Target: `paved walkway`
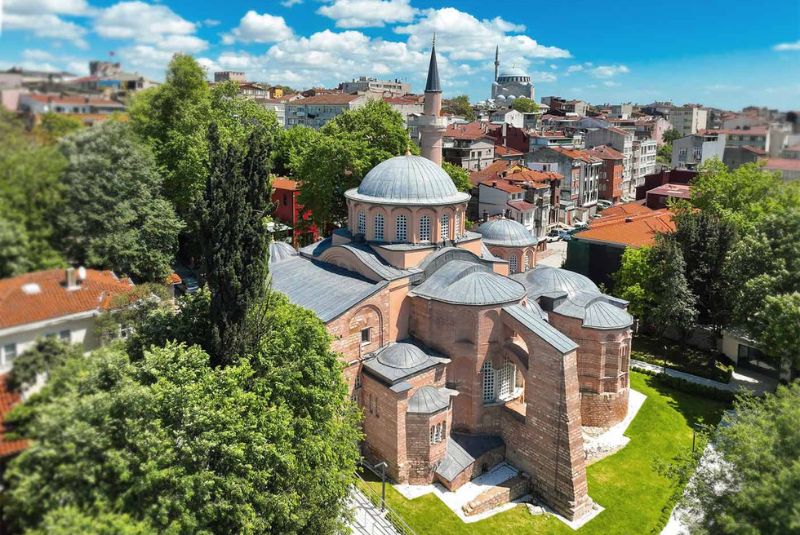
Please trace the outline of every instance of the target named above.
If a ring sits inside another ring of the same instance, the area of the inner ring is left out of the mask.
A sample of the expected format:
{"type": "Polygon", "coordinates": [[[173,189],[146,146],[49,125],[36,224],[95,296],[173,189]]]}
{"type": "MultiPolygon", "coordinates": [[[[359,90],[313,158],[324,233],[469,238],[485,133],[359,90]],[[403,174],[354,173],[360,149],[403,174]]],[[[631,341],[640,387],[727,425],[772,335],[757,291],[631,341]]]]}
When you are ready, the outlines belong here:
{"type": "Polygon", "coordinates": [[[401,535],[385,517],[385,513],[383,513],[358,489],[353,486],[348,501],[350,507],[353,512],[353,519],[350,523],[351,533],[359,535],[401,535]]]}
{"type": "Polygon", "coordinates": [[[665,373],[670,376],[713,388],[735,392],[742,388],[749,390],[758,395],[768,391],[774,391],[777,386],[777,380],[754,371],[744,369],[740,368],[735,370],[732,379],[729,383],[724,383],[665,367],[644,362],[639,360],[631,359],[631,367],[635,369],[640,369],[649,371],[655,373],[665,373]]]}

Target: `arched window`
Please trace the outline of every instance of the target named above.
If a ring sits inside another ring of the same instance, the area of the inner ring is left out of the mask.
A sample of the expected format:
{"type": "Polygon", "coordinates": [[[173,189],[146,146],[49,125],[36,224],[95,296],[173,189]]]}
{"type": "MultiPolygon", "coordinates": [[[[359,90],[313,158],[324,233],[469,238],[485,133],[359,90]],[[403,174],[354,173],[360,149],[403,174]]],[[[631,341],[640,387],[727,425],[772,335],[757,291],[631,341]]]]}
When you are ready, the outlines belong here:
{"type": "Polygon", "coordinates": [[[447,214],[443,214],[440,219],[441,229],[441,241],[449,239],[449,217],[447,214]]]}
{"type": "Polygon", "coordinates": [[[534,255],[533,251],[528,251],[528,252],[526,256],[526,261],[527,265],[526,270],[534,267],[534,263],[535,263],[534,259],[534,255]]]}
{"type": "Polygon", "coordinates": [[[486,360],[482,367],[483,379],[483,403],[493,403],[495,399],[495,372],[489,360],[486,360]]]}
{"type": "Polygon", "coordinates": [[[516,370],[514,365],[507,360],[503,367],[497,371],[497,376],[496,380],[497,384],[497,398],[502,399],[508,399],[513,394],[516,387],[516,370]]]}
{"type": "Polygon", "coordinates": [[[509,272],[513,274],[517,272],[517,256],[512,254],[509,258],[509,272]]]}
{"type": "Polygon", "coordinates": [[[395,228],[396,241],[407,241],[407,219],[405,215],[399,215],[396,217],[395,228]]]}
{"type": "Polygon", "coordinates": [[[456,212],[455,217],[455,221],[454,236],[455,240],[461,236],[461,216],[460,212],[456,212]]]}
{"type": "Polygon", "coordinates": [[[357,220],[357,233],[362,235],[366,235],[366,217],[364,212],[359,212],[357,220]]]}
{"type": "Polygon", "coordinates": [[[374,239],[380,241],[384,240],[384,218],[382,214],[376,214],[374,218],[374,239]]]}
{"type": "Polygon", "coordinates": [[[524,272],[528,270],[529,266],[529,254],[523,254],[523,259],[522,272],[524,272]]]}
{"type": "Polygon", "coordinates": [[[419,239],[424,242],[426,241],[430,241],[431,235],[431,221],[429,216],[425,215],[420,218],[420,234],[419,239]]]}

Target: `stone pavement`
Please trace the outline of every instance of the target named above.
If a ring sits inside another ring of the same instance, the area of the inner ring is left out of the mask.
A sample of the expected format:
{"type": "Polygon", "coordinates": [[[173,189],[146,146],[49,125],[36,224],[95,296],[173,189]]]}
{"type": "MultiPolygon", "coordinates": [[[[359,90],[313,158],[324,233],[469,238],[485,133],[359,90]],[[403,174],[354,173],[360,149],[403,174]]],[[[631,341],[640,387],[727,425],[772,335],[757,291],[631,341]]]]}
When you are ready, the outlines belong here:
{"type": "Polygon", "coordinates": [[[759,395],[767,391],[774,391],[777,386],[777,380],[757,372],[741,368],[735,369],[732,379],[729,383],[724,383],[665,367],[644,362],[639,360],[631,359],[631,367],[635,369],[640,369],[650,371],[656,373],[665,373],[672,377],[679,378],[694,383],[714,388],[736,392],[741,388],[751,390],[754,394],[759,395]]]}
{"type": "Polygon", "coordinates": [[[370,501],[366,495],[356,487],[353,487],[347,502],[353,513],[353,519],[349,524],[351,529],[351,533],[358,535],[401,535],[386,518],[384,513],[370,501]]]}

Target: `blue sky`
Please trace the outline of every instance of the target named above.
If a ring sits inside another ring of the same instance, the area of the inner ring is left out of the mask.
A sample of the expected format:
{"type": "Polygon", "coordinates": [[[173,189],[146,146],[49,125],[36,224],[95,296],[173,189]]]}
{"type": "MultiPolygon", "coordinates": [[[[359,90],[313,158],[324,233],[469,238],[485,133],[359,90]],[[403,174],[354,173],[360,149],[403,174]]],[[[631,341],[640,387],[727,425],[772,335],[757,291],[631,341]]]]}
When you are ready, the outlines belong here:
{"type": "Polygon", "coordinates": [[[800,109],[800,1],[676,0],[669,2],[614,1],[520,2],[393,0],[310,0],[228,1],[164,0],[158,2],[94,0],[0,0],[3,15],[0,39],[0,69],[19,64],[28,68],[65,69],[78,74],[86,73],[88,60],[107,58],[112,50],[128,71],[133,69],[160,80],[173,52],[193,53],[210,71],[222,69],[244,70],[252,80],[296,86],[331,85],[362,74],[407,79],[417,91],[422,89],[432,33],[436,32],[441,77],[446,95],[466,93],[475,101],[488,97],[492,75],[495,44],[501,46],[501,66],[525,68],[534,79],[537,96],[556,95],[598,103],[609,102],[671,100],[677,103],[695,102],[733,109],[752,104],[788,109],[800,109]]]}

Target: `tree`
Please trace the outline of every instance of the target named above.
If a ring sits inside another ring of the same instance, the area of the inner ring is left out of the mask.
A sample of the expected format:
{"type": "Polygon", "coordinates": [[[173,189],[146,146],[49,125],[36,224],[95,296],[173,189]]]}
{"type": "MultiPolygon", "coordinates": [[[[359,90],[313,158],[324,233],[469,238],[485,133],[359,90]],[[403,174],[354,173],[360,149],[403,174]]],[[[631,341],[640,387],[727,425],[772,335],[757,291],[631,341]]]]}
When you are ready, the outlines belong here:
{"type": "Polygon", "coordinates": [[[685,137],[681,133],[673,128],[665,131],[662,137],[663,143],[667,144],[671,146],[674,141],[683,137],[685,137]]]}
{"type": "Polygon", "coordinates": [[[58,368],[69,358],[81,355],[81,351],[75,346],[71,346],[53,338],[43,338],[36,341],[34,345],[22,353],[14,362],[14,366],[8,379],[8,386],[13,390],[21,390],[26,385],[31,385],[35,384],[40,374],[49,374],[51,370],[58,368]]]}
{"type": "Polygon", "coordinates": [[[271,189],[269,178],[270,164],[269,159],[271,138],[265,129],[252,132],[244,150],[231,143],[223,149],[216,124],[212,124],[209,133],[209,145],[211,149],[211,168],[199,217],[201,242],[208,284],[212,294],[210,312],[213,360],[216,365],[231,362],[233,357],[244,355],[251,346],[245,323],[250,308],[263,297],[268,269],[268,237],[264,221],[269,209],[271,189]]]}
{"type": "Polygon", "coordinates": [[[65,136],[84,127],[83,123],[77,118],[69,115],[51,112],[42,114],[41,123],[34,128],[34,133],[44,144],[51,144],[56,142],[65,136]]]}
{"type": "Polygon", "coordinates": [[[765,319],[765,328],[759,335],[759,341],[766,353],[773,357],[781,364],[794,367],[800,367],[800,292],[794,292],[789,294],[771,295],[766,296],[763,311],[763,315],[765,319]]]}
{"type": "Polygon", "coordinates": [[[468,192],[472,190],[473,186],[470,177],[469,172],[460,166],[455,165],[445,161],[442,163],[442,167],[447,174],[449,175],[457,189],[462,192],[468,192]]]}
{"type": "Polygon", "coordinates": [[[224,368],[210,367],[208,355],[199,348],[173,344],[147,351],[142,360],[131,362],[118,345],[104,347],[89,358],[73,357],[53,372],[50,382],[32,401],[20,406],[26,418],[14,421],[19,409],[10,416],[17,434],[32,439],[36,444],[11,461],[5,474],[5,515],[15,529],[48,531],[49,525],[81,526],[87,517],[113,529],[129,517],[131,534],[140,526],[151,532],[188,533],[331,533],[341,527],[342,513],[354,474],[359,436],[334,352],[329,349],[330,340],[321,322],[310,313],[281,301],[268,311],[271,328],[251,360],[241,359],[224,368]]]}
{"type": "Polygon", "coordinates": [[[528,98],[524,97],[519,97],[513,101],[511,107],[515,110],[519,111],[522,113],[537,113],[539,110],[539,105],[534,101],[528,98]]]}
{"type": "Polygon", "coordinates": [[[620,269],[613,275],[614,289],[614,294],[630,302],[628,308],[632,315],[644,320],[657,299],[645,289],[650,287],[649,283],[652,275],[652,264],[650,259],[652,248],[648,247],[633,248],[627,247],[622,256],[620,269]]]}
{"type": "Polygon", "coordinates": [[[672,149],[672,144],[665,143],[657,149],[657,153],[656,157],[658,163],[665,165],[671,165],[672,149]]]}
{"type": "Polygon", "coordinates": [[[63,196],[62,203],[55,211],[53,218],[57,229],[55,242],[72,262],[102,268],[108,268],[144,281],[163,281],[170,271],[177,249],[177,241],[182,225],[169,202],[161,197],[162,180],[151,152],[139,141],[127,123],[108,122],[77,132],[62,141],[61,149],[69,164],[61,178],[63,196]]]}
{"type": "Polygon", "coordinates": [[[321,134],[315,129],[302,125],[298,125],[293,127],[279,130],[276,137],[275,148],[273,156],[273,171],[276,176],[288,176],[294,174],[291,164],[293,157],[296,161],[300,152],[316,144],[321,134]]]}
{"type": "Polygon", "coordinates": [[[475,113],[469,101],[469,97],[466,95],[460,95],[450,99],[444,99],[442,103],[442,111],[455,115],[464,117],[468,121],[472,121],[476,118],[475,113]]]}
{"type": "Polygon", "coordinates": [[[53,225],[50,215],[60,201],[61,193],[59,177],[67,162],[55,146],[42,144],[33,136],[26,132],[23,123],[12,114],[0,109],[0,208],[0,270],[6,276],[22,272],[63,266],[64,260],[51,244],[53,225]]]}
{"type": "Polygon", "coordinates": [[[681,335],[693,327],[697,318],[696,299],[692,293],[686,280],[685,271],[686,265],[679,245],[673,240],[662,235],[657,237],[656,244],[650,252],[650,260],[652,264],[652,274],[645,290],[656,298],[654,304],[650,310],[648,319],[650,324],[661,337],[668,328],[676,329],[681,335]]]}
{"type": "Polygon", "coordinates": [[[73,507],[62,507],[48,512],[41,523],[41,527],[24,531],[26,535],[72,535],[78,533],[85,535],[147,535],[154,532],[152,526],[144,522],[136,521],[128,515],[105,512],[102,507],[96,507],[90,512],[85,512],[73,507]]]}
{"type": "Polygon", "coordinates": [[[734,403],[734,410],[723,417],[723,425],[719,426],[713,436],[714,451],[709,462],[701,463],[692,482],[688,487],[685,504],[688,509],[687,519],[692,523],[692,533],[739,534],[775,534],[796,532],[800,521],[796,504],[800,503],[800,467],[797,462],[800,454],[800,384],[796,382],[787,386],[780,386],[775,394],[767,394],[761,398],[741,397],[734,403]]]}

